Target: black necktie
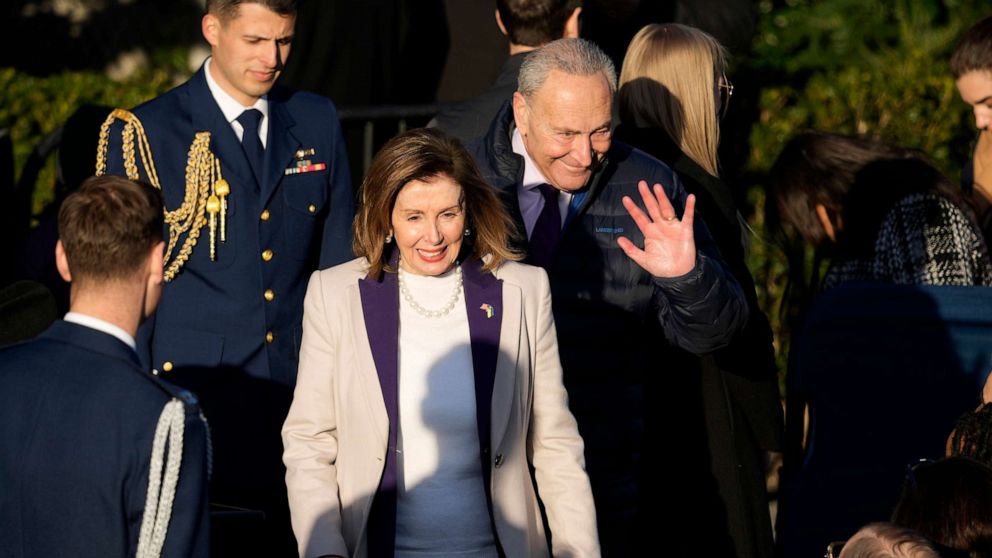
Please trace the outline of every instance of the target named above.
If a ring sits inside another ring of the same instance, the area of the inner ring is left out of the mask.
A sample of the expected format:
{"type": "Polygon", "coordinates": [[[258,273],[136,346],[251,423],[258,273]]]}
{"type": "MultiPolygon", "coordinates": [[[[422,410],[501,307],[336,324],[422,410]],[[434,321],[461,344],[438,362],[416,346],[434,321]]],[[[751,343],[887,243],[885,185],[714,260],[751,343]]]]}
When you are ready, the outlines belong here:
{"type": "Polygon", "coordinates": [[[561,232],[561,219],[558,198],[559,190],[548,184],[541,184],[538,188],[544,199],[544,205],[532,231],[529,247],[527,262],[547,269],[551,263],[554,250],[560,238],[561,232]]]}
{"type": "Polygon", "coordinates": [[[262,113],[256,109],[248,109],[241,113],[236,120],[243,126],[242,146],[248,161],[256,178],[257,182],[261,185],[263,178],[262,171],[264,163],[264,149],[260,140],[259,131],[259,125],[262,118],[262,113]]]}

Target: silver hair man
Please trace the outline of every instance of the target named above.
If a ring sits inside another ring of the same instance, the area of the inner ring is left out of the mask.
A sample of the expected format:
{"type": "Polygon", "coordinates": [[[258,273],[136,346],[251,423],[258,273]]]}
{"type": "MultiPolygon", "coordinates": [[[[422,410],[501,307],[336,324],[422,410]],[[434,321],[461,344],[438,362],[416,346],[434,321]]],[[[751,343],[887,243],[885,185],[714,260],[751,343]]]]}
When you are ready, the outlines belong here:
{"type": "Polygon", "coordinates": [[[528,55],[521,67],[518,77],[518,91],[528,98],[541,88],[552,70],[557,70],[570,75],[587,76],[602,73],[610,85],[610,95],[616,92],[617,75],[613,62],[598,46],[587,40],[576,38],[564,38],[547,44],[528,55]]]}

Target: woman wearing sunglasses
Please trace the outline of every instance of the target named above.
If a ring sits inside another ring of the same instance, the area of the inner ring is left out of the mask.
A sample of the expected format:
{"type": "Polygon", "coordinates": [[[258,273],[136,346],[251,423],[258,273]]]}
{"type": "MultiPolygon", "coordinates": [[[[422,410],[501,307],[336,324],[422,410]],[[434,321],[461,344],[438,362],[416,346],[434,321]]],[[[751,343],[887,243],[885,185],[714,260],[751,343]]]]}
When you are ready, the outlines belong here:
{"type": "Polygon", "coordinates": [[[642,29],[630,42],[620,75],[618,97],[620,124],[614,137],[656,157],[674,169],[686,190],[697,197],[696,212],[704,219],[729,268],[743,288],[749,304],[750,318],[746,328],[724,349],[712,354],[697,356],[673,350],[673,356],[689,370],[698,370],[691,388],[698,391],[668,417],[675,423],[679,417],[704,416],[706,436],[692,435],[704,425],[682,425],[678,442],[687,456],[682,470],[665,471],[666,478],[695,479],[685,484],[693,493],[694,508],[672,520],[684,522],[685,532],[716,546],[698,555],[734,555],[742,558],[771,556],[773,544],[765,486],[763,451],[780,449],[782,423],[770,326],[757,305],[753,279],[745,263],[744,230],[730,189],[720,178],[717,157],[720,121],[734,88],[726,77],[726,51],[712,36],[692,27],[676,24],[651,24],[642,29]],[[709,468],[691,467],[704,459],[709,468]]]}

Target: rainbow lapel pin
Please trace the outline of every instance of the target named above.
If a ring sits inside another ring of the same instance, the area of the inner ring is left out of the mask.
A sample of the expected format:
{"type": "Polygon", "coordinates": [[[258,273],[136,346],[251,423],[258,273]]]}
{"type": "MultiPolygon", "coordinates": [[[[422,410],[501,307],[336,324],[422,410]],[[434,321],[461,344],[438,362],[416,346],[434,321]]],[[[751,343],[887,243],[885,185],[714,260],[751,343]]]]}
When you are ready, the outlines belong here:
{"type": "Polygon", "coordinates": [[[492,318],[495,311],[494,307],[487,303],[485,303],[480,306],[480,309],[484,311],[486,315],[487,319],[492,318]]]}

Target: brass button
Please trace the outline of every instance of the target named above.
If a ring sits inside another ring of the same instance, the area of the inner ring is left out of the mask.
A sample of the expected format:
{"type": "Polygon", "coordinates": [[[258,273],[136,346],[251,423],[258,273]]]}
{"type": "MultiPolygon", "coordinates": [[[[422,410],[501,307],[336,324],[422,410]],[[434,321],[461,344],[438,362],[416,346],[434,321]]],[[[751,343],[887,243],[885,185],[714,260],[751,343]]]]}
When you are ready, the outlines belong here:
{"type": "Polygon", "coordinates": [[[270,217],[270,213],[268,209],[266,209],[261,212],[260,219],[263,221],[268,221],[270,217]]]}
{"type": "Polygon", "coordinates": [[[264,291],[263,295],[265,299],[265,300],[270,302],[275,298],[275,294],[273,290],[269,289],[268,289],[264,291]]]}
{"type": "Polygon", "coordinates": [[[274,334],[270,331],[266,333],[265,338],[267,343],[272,343],[274,340],[274,334]]]}
{"type": "Polygon", "coordinates": [[[172,371],[174,366],[172,362],[170,361],[165,361],[162,366],[162,370],[166,372],[168,372],[172,371]]]}
{"type": "Polygon", "coordinates": [[[274,256],[274,252],[270,249],[267,249],[262,252],[261,256],[263,260],[267,262],[271,260],[274,256]]]}
{"type": "Polygon", "coordinates": [[[308,207],[308,211],[312,214],[316,212],[316,207],[314,204],[310,204],[308,207]]]}

